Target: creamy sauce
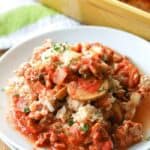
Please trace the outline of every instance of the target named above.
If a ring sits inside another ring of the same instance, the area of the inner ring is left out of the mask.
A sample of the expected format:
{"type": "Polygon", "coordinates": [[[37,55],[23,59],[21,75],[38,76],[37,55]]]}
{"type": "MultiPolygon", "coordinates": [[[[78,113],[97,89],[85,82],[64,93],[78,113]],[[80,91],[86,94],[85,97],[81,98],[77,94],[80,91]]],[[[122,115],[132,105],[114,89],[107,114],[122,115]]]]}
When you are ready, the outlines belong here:
{"type": "Polygon", "coordinates": [[[149,137],[150,135],[150,93],[146,95],[145,96],[142,100],[140,104],[137,108],[137,110],[135,116],[133,120],[137,122],[139,122],[143,124],[143,127],[144,137],[149,137]]]}

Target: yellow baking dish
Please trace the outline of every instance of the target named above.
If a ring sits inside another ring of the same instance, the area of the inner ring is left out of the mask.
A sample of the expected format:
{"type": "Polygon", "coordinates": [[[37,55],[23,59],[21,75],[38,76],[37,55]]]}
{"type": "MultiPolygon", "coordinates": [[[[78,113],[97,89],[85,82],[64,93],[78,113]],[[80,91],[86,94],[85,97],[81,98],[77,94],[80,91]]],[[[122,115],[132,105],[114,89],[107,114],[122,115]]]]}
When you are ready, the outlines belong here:
{"type": "Polygon", "coordinates": [[[87,24],[98,25],[108,26],[126,30],[127,31],[134,33],[147,39],[150,40],[150,13],[147,12],[129,5],[124,3],[117,0],[41,0],[43,3],[65,14],[78,20],[83,23],[87,24]]]}

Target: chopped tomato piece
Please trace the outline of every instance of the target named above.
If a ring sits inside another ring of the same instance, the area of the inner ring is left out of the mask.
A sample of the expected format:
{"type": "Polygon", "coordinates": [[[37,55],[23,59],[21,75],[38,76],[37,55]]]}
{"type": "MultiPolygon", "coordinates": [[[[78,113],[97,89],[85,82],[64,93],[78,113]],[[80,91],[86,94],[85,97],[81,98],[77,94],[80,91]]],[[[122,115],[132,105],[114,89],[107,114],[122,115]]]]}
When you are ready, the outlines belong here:
{"type": "Polygon", "coordinates": [[[75,145],[73,144],[78,145],[83,142],[84,138],[83,134],[81,132],[78,128],[74,127],[71,127],[70,130],[70,136],[68,138],[69,143],[75,145]]]}
{"type": "Polygon", "coordinates": [[[73,51],[80,52],[82,51],[82,46],[79,42],[79,44],[73,46],[72,49],[73,51]]]}
{"type": "Polygon", "coordinates": [[[112,140],[111,142],[110,140],[105,142],[104,143],[102,147],[102,150],[112,150],[113,148],[112,140]]]}
{"type": "Polygon", "coordinates": [[[99,91],[98,90],[101,84],[101,81],[96,79],[90,78],[92,79],[84,79],[80,78],[78,81],[79,85],[79,87],[87,91],[92,93],[93,92],[99,91]]]}

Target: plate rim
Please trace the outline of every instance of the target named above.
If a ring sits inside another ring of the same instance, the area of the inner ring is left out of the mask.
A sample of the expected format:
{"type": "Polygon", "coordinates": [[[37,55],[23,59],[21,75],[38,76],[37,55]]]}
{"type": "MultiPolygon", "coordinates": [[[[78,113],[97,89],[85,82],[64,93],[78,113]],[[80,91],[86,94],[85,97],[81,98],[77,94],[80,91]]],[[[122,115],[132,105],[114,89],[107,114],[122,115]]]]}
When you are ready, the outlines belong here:
{"type": "Polygon", "coordinates": [[[87,29],[100,30],[98,29],[103,30],[109,30],[117,32],[122,34],[126,34],[126,35],[141,41],[145,43],[146,45],[150,46],[150,43],[148,41],[141,37],[132,33],[130,33],[127,31],[126,31],[119,29],[111,27],[102,26],[86,25],[79,25],[77,26],[66,28],[65,27],[60,29],[54,29],[50,31],[51,30],[41,33],[40,33],[36,35],[34,35],[30,37],[27,39],[25,39],[16,44],[11,48],[6,51],[0,58],[0,64],[3,60],[4,58],[5,60],[5,56],[6,57],[13,51],[18,47],[21,46],[21,45],[31,41],[32,40],[40,37],[46,34],[52,33],[55,32],[57,32],[71,30],[78,30],[87,29]]]}

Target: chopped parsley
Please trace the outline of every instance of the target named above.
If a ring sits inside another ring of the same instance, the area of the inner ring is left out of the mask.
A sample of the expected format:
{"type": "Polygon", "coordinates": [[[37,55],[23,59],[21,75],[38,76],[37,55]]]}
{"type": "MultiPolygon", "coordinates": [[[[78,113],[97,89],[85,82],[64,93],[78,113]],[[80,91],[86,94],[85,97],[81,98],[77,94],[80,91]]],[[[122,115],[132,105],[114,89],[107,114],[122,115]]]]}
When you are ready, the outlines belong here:
{"type": "Polygon", "coordinates": [[[81,128],[81,129],[83,132],[87,132],[89,129],[89,125],[88,124],[84,124],[81,128]]]}
{"type": "Polygon", "coordinates": [[[68,125],[71,126],[75,123],[74,122],[73,119],[69,119],[71,120],[68,120],[68,125]]]}
{"type": "Polygon", "coordinates": [[[53,50],[57,52],[63,52],[68,49],[68,45],[65,43],[54,43],[53,46],[53,50]]]}
{"type": "Polygon", "coordinates": [[[25,107],[24,109],[24,113],[26,113],[26,114],[30,112],[30,111],[29,107],[25,107]]]}
{"type": "Polygon", "coordinates": [[[57,43],[56,42],[53,46],[53,48],[55,51],[59,51],[61,48],[61,44],[57,43]]]}

